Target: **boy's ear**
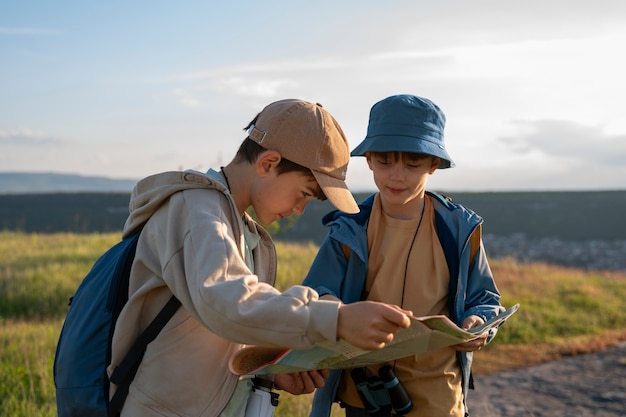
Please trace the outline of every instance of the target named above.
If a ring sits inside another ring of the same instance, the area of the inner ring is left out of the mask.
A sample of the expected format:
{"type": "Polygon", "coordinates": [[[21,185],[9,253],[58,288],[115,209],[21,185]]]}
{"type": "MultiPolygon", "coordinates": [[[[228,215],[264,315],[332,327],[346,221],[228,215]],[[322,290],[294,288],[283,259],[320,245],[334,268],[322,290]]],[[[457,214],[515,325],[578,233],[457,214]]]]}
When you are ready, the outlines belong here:
{"type": "Polygon", "coordinates": [[[441,162],[441,159],[438,157],[433,157],[431,163],[430,175],[431,174],[433,174],[439,166],[441,162]]]}
{"type": "Polygon", "coordinates": [[[374,170],[372,168],[371,160],[372,156],[370,152],[366,152],[365,156],[366,158],[367,163],[370,170],[374,170]]]}
{"type": "Polygon", "coordinates": [[[257,174],[262,177],[266,175],[274,168],[279,164],[282,158],[279,152],[272,150],[267,150],[259,154],[255,163],[255,167],[257,174]]]}

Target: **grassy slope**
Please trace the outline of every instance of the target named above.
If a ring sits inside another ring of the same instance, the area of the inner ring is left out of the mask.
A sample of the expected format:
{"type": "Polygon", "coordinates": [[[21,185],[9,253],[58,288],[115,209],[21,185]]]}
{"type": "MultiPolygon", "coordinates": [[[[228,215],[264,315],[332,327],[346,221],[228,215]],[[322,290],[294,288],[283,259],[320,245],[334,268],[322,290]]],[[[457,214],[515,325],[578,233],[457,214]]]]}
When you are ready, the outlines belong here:
{"type": "MultiPolygon", "coordinates": [[[[41,235],[0,232],[0,372],[0,416],[55,416],[54,387],[52,380],[52,364],[57,338],[66,309],[67,300],[95,259],[107,248],[119,239],[119,233],[83,235],[65,234],[41,235]]],[[[539,264],[523,265],[507,260],[492,261],[492,266],[505,306],[520,302],[521,308],[501,330],[492,345],[475,355],[474,371],[478,374],[519,367],[555,359],[561,356],[594,351],[626,339],[626,312],[623,308],[623,301],[626,297],[626,273],[588,272],[539,264]]],[[[298,283],[307,270],[316,252],[315,245],[278,244],[279,266],[277,286],[283,288],[298,283]]],[[[283,394],[279,408],[280,415],[306,416],[309,404],[309,396],[293,397],[283,394]]]]}

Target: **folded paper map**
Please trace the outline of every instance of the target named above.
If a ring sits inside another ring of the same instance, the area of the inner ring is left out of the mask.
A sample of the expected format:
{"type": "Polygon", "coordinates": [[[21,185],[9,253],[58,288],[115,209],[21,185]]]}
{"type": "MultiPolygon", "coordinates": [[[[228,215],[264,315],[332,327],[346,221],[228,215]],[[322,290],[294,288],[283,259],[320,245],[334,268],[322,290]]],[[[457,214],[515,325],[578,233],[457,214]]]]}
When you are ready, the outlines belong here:
{"type": "Polygon", "coordinates": [[[478,338],[483,333],[502,324],[519,308],[517,304],[478,327],[468,330],[461,329],[446,316],[441,315],[412,318],[411,326],[405,329],[400,329],[394,336],[393,342],[378,350],[364,350],[356,347],[343,340],[336,342],[322,342],[307,350],[296,350],[276,347],[247,346],[238,351],[229,361],[230,370],[236,375],[253,374],[259,375],[266,374],[291,373],[319,369],[342,369],[366,366],[391,361],[412,355],[462,343],[478,338]]]}

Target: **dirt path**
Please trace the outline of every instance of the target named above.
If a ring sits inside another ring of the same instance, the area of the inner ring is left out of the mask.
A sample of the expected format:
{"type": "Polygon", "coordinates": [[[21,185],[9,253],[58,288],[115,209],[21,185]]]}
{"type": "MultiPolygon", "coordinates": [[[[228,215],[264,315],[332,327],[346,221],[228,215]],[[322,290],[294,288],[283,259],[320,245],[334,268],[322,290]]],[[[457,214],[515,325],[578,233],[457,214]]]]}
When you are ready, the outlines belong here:
{"type": "Polygon", "coordinates": [[[470,391],[468,405],[472,417],[559,417],[563,416],[590,417],[626,417],[626,341],[616,346],[597,353],[573,356],[557,361],[517,370],[505,371],[489,375],[475,376],[475,390],[470,391]]]}

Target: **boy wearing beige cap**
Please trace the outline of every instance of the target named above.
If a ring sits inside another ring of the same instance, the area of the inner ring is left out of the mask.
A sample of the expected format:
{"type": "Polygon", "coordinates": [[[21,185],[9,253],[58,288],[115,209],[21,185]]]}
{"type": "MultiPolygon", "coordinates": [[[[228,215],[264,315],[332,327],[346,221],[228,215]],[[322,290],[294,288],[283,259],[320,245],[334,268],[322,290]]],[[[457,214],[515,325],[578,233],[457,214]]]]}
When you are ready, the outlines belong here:
{"type": "MultiPolygon", "coordinates": [[[[251,388],[248,380],[242,380],[229,372],[228,358],[245,344],[249,344],[306,349],[318,342],[342,338],[365,349],[378,349],[400,328],[409,325],[408,311],[382,303],[366,302],[349,305],[320,299],[316,291],[304,286],[295,286],[282,293],[275,289],[276,257],[274,245],[266,231],[245,212],[252,207],[260,223],[267,224],[303,211],[307,203],[314,198],[328,199],[339,210],[355,213],[358,208],[344,181],[349,158],[348,144],[339,124],[321,105],[293,99],[272,102],[261,111],[247,127],[248,135],[232,161],[220,170],[159,173],[139,182],[132,192],[129,215],[124,228],[123,237],[142,229],[130,278],[129,300],[119,316],[113,339],[111,374],[131,344],[173,294],[183,304],[147,349],[121,410],[121,416],[243,416],[251,388]]],[[[326,371],[275,376],[275,387],[294,394],[309,393],[322,385],[326,371]]],[[[117,387],[111,384],[111,396],[117,387]]]]}

